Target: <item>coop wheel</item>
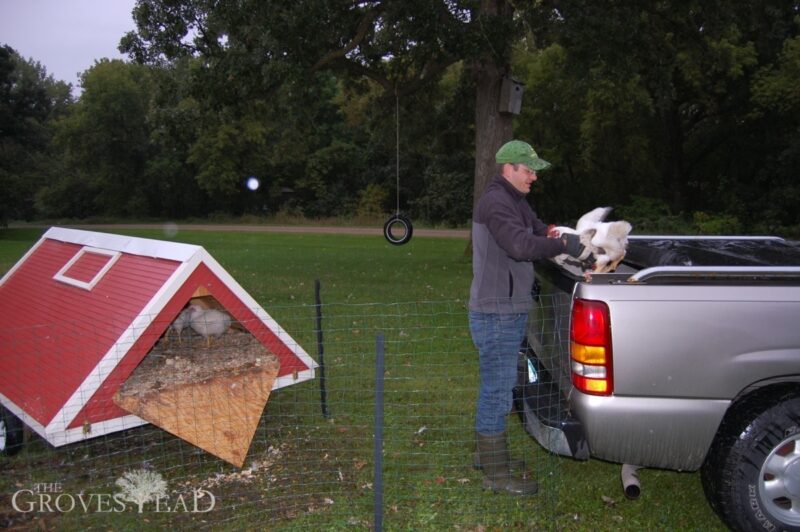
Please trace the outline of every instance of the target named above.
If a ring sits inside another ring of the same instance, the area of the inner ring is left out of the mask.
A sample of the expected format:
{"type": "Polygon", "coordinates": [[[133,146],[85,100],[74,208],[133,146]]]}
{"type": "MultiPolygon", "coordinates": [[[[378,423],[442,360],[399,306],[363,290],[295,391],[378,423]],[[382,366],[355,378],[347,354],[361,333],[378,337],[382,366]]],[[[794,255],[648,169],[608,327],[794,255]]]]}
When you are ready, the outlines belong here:
{"type": "Polygon", "coordinates": [[[23,443],[23,424],[17,417],[3,407],[0,411],[0,451],[6,455],[11,456],[17,453],[21,450],[23,443]]]}
{"type": "Polygon", "coordinates": [[[413,227],[409,218],[401,214],[395,214],[386,221],[383,228],[384,236],[389,243],[393,245],[402,245],[406,243],[411,239],[413,232],[413,227]]]}

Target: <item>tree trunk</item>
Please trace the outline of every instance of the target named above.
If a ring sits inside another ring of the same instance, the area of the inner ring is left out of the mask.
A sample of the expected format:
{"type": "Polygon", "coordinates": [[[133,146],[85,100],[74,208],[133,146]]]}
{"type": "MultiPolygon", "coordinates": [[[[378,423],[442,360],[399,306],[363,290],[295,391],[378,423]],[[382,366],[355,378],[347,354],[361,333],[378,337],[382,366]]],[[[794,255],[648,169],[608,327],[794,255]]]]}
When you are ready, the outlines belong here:
{"type": "MultiPolygon", "coordinates": [[[[509,113],[501,113],[498,108],[503,75],[508,71],[509,46],[505,46],[500,52],[502,57],[497,56],[498,50],[491,48],[485,51],[472,65],[476,86],[475,127],[475,159],[473,201],[473,211],[484,188],[496,172],[495,154],[501,145],[513,137],[513,115],[509,113]]],[[[498,16],[512,18],[513,9],[506,0],[482,0],[480,9],[481,17],[498,16]]],[[[471,254],[471,238],[465,253],[471,254]]]]}
{"type": "Polygon", "coordinates": [[[475,65],[476,87],[475,136],[475,161],[473,209],[486,185],[496,173],[495,155],[500,146],[512,138],[513,134],[512,114],[506,113],[501,113],[498,109],[502,79],[505,69],[493,62],[490,56],[477,61],[475,65]]]}
{"type": "Polygon", "coordinates": [[[675,214],[684,211],[687,205],[685,190],[683,156],[683,135],[681,127],[681,121],[677,105],[670,101],[663,113],[664,134],[666,147],[663,165],[663,177],[670,200],[670,207],[675,214]]]}

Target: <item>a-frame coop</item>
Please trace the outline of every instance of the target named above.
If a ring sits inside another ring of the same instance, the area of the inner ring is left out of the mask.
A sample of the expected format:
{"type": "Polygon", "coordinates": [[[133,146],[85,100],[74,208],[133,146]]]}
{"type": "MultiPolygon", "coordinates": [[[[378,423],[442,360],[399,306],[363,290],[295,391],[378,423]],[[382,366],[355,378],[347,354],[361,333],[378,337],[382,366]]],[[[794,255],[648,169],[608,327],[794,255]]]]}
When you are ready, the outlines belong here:
{"type": "Polygon", "coordinates": [[[241,467],[271,390],[314,378],[315,362],[284,330],[202,247],[172,242],[53,227],[0,280],[0,403],[54,446],[58,446],[134,427],[150,422],[236,465],[241,467]],[[218,338],[202,338],[187,330],[179,337],[170,326],[190,302],[225,312],[231,317],[232,330],[218,338]]]}

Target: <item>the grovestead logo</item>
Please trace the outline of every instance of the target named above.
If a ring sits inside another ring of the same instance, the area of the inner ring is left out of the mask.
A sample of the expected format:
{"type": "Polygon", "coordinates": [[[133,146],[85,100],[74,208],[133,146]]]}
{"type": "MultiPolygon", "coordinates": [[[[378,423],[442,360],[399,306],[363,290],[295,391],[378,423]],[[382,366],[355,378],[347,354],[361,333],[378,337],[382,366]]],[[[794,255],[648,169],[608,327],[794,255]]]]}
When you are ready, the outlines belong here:
{"type": "Polygon", "coordinates": [[[114,493],[68,493],[60,482],[39,483],[28,489],[20,489],[12,495],[12,506],[19,513],[66,513],[77,511],[88,513],[119,513],[129,511],[134,507],[139,514],[148,511],[163,513],[170,512],[205,513],[213,511],[216,501],[215,497],[210,491],[203,489],[193,489],[189,493],[170,496],[167,483],[158,472],[147,469],[137,469],[125,473],[114,483],[121,491],[114,493]]]}
{"type": "Polygon", "coordinates": [[[131,502],[138,506],[138,512],[142,513],[144,504],[167,496],[167,484],[158,472],[143,469],[126,472],[121,478],[116,480],[116,485],[121,488],[121,492],[118,497],[123,500],[131,502]]]}

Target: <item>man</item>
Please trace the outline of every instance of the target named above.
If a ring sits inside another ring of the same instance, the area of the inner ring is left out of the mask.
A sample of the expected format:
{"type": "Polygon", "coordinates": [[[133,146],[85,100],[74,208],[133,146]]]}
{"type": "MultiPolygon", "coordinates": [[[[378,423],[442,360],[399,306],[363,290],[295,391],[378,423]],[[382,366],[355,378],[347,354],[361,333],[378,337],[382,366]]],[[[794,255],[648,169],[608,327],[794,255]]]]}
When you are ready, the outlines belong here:
{"type": "Polygon", "coordinates": [[[547,225],[538,218],[525,199],[538,173],[551,165],[539,157],[530,145],[518,140],[512,140],[501,147],[495,155],[501,171],[487,186],[478,202],[473,217],[472,231],[473,257],[473,279],[470,292],[469,317],[471,334],[479,353],[481,377],[476,420],[476,432],[478,461],[484,473],[484,488],[520,495],[534,494],[539,489],[535,481],[512,475],[506,435],[506,417],[512,406],[512,390],[516,383],[518,353],[526,331],[527,315],[532,306],[532,291],[534,279],[532,261],[565,253],[578,257],[584,249],[577,235],[564,235],[563,239],[547,237],[547,225]]]}

